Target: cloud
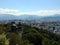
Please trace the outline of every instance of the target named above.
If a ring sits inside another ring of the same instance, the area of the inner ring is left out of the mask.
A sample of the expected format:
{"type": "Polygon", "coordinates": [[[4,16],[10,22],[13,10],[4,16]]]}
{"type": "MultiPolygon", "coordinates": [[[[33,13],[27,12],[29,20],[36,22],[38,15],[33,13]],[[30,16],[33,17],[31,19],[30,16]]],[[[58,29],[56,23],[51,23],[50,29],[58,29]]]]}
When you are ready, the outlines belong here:
{"type": "Polygon", "coordinates": [[[18,10],[16,10],[4,8],[0,8],[0,14],[11,14],[16,15],[20,15],[22,13],[18,10]]]}
{"type": "Polygon", "coordinates": [[[47,16],[51,15],[60,14],[60,10],[41,10],[37,12],[37,14],[43,16],[47,16]]]}
{"type": "Polygon", "coordinates": [[[10,9],[4,8],[0,8],[0,14],[10,14],[18,16],[19,15],[24,15],[25,14],[30,15],[34,15],[43,16],[47,16],[56,14],[60,14],[60,10],[43,10],[33,11],[27,12],[23,12],[19,10],[10,9]]]}

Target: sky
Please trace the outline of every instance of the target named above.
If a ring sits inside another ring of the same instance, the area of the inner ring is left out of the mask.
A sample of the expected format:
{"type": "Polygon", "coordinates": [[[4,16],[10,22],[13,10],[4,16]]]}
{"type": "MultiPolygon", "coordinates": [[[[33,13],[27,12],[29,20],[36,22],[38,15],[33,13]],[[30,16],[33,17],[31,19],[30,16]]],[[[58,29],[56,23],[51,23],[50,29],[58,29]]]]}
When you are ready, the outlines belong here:
{"type": "Polygon", "coordinates": [[[33,15],[46,16],[57,14],[60,14],[60,0],[0,0],[0,14],[10,14],[18,16],[18,15],[22,15],[26,14],[29,15],[33,15]]]}

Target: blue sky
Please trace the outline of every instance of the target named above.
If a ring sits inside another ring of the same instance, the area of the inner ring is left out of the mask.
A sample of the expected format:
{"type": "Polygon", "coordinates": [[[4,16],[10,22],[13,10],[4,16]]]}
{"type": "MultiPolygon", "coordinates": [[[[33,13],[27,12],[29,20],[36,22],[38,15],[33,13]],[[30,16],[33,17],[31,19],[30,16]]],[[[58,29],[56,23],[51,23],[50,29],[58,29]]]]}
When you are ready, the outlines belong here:
{"type": "MultiPolygon", "coordinates": [[[[59,10],[60,12],[60,0],[0,0],[0,10],[2,9],[4,13],[6,13],[4,11],[7,10],[5,11],[9,10],[10,12],[8,13],[11,13],[11,9],[12,10],[15,10],[14,14],[15,13],[17,9],[18,11],[17,10],[18,14],[20,11],[21,15],[22,13],[25,14],[31,14],[29,13],[34,14],[35,13],[36,15],[36,12],[40,12],[41,13],[40,9],[41,10],[44,12],[47,12],[45,11],[50,12],[48,11],[52,12],[50,11],[56,11],[57,10],[60,14],[59,10]]],[[[2,11],[0,11],[0,12],[1,12],[2,11]]],[[[12,12],[13,12],[14,11],[12,11],[12,12]]]]}

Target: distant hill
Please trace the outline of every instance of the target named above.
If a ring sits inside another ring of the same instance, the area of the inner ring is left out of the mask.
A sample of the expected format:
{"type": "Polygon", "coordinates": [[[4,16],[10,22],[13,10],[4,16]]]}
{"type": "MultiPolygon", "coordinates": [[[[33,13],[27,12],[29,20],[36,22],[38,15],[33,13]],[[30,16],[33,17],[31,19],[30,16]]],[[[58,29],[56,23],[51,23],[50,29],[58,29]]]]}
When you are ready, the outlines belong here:
{"type": "Polygon", "coordinates": [[[18,19],[27,20],[41,20],[39,19],[43,17],[40,16],[34,15],[22,15],[18,17],[20,18],[18,19]]]}
{"type": "Polygon", "coordinates": [[[16,20],[14,19],[19,20],[35,20],[48,21],[60,21],[60,15],[58,14],[51,16],[43,16],[31,15],[24,15],[16,16],[8,14],[0,14],[0,20],[16,20]]]}
{"type": "Polygon", "coordinates": [[[17,17],[13,15],[7,14],[0,14],[0,20],[12,20],[17,19],[17,17]]]}
{"type": "Polygon", "coordinates": [[[60,21],[60,15],[58,14],[51,16],[47,16],[40,19],[43,21],[60,21]]]}
{"type": "Polygon", "coordinates": [[[8,14],[0,14],[0,20],[16,20],[14,19],[21,20],[38,20],[42,17],[39,16],[33,15],[24,15],[16,16],[8,14]]]}

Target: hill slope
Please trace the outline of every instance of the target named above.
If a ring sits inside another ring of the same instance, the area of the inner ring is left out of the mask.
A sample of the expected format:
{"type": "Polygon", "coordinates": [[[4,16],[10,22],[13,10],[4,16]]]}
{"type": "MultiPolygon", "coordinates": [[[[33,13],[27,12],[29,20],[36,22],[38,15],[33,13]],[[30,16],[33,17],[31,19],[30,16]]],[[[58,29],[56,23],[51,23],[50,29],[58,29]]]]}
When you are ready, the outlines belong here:
{"type": "MultiPolygon", "coordinates": [[[[5,35],[7,35],[7,39],[9,39],[13,41],[13,43],[11,42],[11,44],[16,43],[15,41],[17,41],[19,45],[60,45],[60,35],[57,35],[47,31],[47,30],[39,29],[35,27],[31,27],[27,25],[23,25],[23,30],[19,31],[19,34],[15,34],[14,32],[12,33],[7,31],[10,30],[11,28],[10,26],[11,24],[4,24],[2,25],[0,24],[1,29],[2,28],[2,30],[0,30],[0,35],[2,35],[2,33],[5,33],[5,35]],[[5,32],[6,32],[6,33],[5,32]],[[8,34],[8,35],[7,34],[8,34]],[[13,41],[14,40],[14,41],[13,41]]],[[[0,42],[3,42],[4,43],[4,40],[1,39],[1,36],[0,36],[0,42]]],[[[2,37],[4,37],[3,35],[2,37]]]]}
{"type": "Polygon", "coordinates": [[[19,20],[35,20],[48,21],[60,21],[60,14],[56,14],[51,16],[43,16],[31,15],[24,15],[16,16],[8,14],[0,14],[0,20],[3,20],[1,21],[6,20],[16,20],[14,19],[19,20]]]}

